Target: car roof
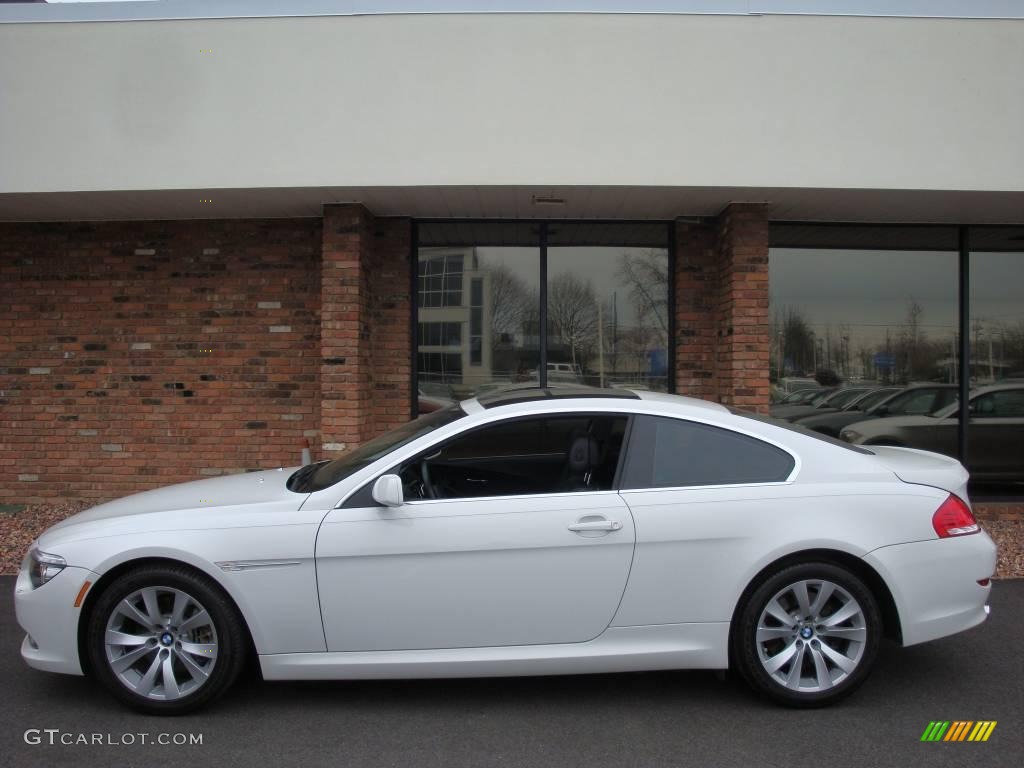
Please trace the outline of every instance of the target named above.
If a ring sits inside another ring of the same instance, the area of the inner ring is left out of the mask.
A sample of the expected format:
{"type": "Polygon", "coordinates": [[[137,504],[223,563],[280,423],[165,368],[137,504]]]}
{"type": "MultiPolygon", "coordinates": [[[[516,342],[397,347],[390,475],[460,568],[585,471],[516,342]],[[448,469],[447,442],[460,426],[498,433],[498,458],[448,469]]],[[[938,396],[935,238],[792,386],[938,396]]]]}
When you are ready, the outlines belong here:
{"type": "Polygon", "coordinates": [[[500,390],[476,398],[476,402],[485,409],[541,400],[557,400],[587,398],[639,399],[638,395],[631,390],[619,389],[606,389],[584,386],[552,387],[543,387],[538,386],[504,390],[500,390]]]}
{"type": "Polygon", "coordinates": [[[716,412],[728,412],[727,408],[719,404],[695,398],[666,393],[643,390],[615,389],[594,387],[583,385],[572,385],[568,386],[526,387],[498,391],[465,401],[462,405],[467,412],[485,410],[526,403],[547,402],[558,402],[569,406],[575,401],[585,401],[606,400],[623,402],[628,401],[643,401],[663,404],[675,407],[687,407],[708,410],[716,412]]]}
{"type": "Polygon", "coordinates": [[[972,399],[979,395],[1000,391],[1024,389],[1024,382],[1019,381],[1015,383],[997,384],[983,386],[972,389],[971,398],[972,399]]]}

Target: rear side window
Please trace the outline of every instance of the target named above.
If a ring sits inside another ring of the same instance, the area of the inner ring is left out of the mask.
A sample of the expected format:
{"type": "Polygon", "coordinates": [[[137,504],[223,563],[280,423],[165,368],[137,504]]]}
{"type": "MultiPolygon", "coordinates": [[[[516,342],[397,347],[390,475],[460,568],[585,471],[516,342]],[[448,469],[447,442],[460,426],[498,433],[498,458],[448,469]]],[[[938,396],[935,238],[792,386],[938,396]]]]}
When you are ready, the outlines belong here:
{"type": "Polygon", "coordinates": [[[796,464],[791,454],[763,441],[726,429],[673,418],[644,416],[635,418],[622,485],[624,489],[742,484],[786,481],[796,464]]]}

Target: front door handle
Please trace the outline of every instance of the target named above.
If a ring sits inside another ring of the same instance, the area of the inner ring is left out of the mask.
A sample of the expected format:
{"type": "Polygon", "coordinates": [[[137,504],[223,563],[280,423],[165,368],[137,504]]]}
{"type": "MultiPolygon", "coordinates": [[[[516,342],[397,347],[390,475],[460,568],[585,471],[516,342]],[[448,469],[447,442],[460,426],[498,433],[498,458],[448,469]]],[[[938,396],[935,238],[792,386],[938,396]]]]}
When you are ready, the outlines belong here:
{"type": "Polygon", "coordinates": [[[568,526],[568,530],[574,532],[586,532],[617,531],[622,528],[621,522],[601,519],[602,520],[585,520],[579,521],[568,526]]]}

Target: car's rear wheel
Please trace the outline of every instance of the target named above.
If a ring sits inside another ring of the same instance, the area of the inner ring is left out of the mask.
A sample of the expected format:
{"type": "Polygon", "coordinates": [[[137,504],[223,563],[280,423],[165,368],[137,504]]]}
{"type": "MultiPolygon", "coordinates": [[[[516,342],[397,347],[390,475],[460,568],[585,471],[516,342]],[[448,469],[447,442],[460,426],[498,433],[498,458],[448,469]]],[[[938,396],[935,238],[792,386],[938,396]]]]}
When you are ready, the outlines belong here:
{"type": "Polygon", "coordinates": [[[90,613],[86,644],[92,671],[114,696],[134,708],[154,714],[180,714],[198,709],[222,694],[236,679],[244,663],[247,646],[243,624],[233,604],[211,579],[190,569],[171,565],[144,566],[120,575],[101,594],[90,613]]]}
{"type": "Polygon", "coordinates": [[[836,702],[851,693],[864,682],[874,662],[882,636],[882,620],[876,599],[862,581],[848,570],[832,563],[818,562],[788,566],[771,575],[749,596],[741,610],[733,635],[733,654],[742,675],[753,688],[784,704],[800,707],[822,706],[836,702]]]}

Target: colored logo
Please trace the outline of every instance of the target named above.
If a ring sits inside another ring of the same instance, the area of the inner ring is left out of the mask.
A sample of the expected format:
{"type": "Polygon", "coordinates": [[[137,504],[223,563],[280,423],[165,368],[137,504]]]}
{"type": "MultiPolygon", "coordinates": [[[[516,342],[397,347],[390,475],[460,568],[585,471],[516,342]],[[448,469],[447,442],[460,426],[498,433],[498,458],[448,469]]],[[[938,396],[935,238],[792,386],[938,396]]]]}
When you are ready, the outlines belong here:
{"type": "Polygon", "coordinates": [[[954,741],[958,742],[967,741],[988,741],[998,721],[931,721],[921,736],[921,742],[954,741]]]}

